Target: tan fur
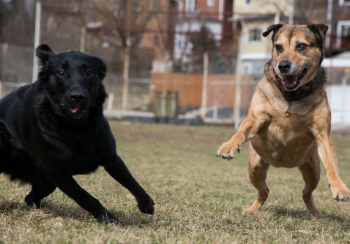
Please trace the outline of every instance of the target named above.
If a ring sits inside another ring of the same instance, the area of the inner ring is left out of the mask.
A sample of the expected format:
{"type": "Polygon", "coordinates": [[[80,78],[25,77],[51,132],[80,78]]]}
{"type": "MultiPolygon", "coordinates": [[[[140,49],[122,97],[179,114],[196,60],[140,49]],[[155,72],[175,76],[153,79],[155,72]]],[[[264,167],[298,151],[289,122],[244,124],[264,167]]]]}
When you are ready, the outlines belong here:
{"type": "Polygon", "coordinates": [[[236,134],[228,141],[222,144],[217,153],[222,158],[233,158],[236,151],[238,151],[243,143],[250,141],[249,154],[249,175],[252,183],[258,191],[258,198],[247,211],[255,212],[263,205],[267,198],[269,191],[265,182],[267,170],[270,166],[290,168],[298,167],[302,174],[305,184],[303,199],[310,213],[318,216],[322,215],[315,206],[312,195],[313,190],[317,187],[320,177],[320,157],[326,169],[331,191],[334,199],[345,201],[350,199],[350,192],[340,178],[333,142],[330,133],[331,114],[327,99],[327,95],[323,88],[325,80],[324,70],[318,64],[323,51],[315,43],[315,37],[307,26],[293,26],[285,25],[277,32],[273,43],[283,43],[284,51],[278,54],[274,48],[272,54],[272,60],[265,67],[265,76],[259,81],[251,102],[247,117],[240,126],[236,134]],[[309,71],[302,81],[298,92],[308,89],[313,85],[315,89],[308,95],[296,100],[287,101],[275,78],[270,78],[276,65],[281,60],[288,60],[297,67],[308,67],[309,71]],[[295,45],[298,41],[308,44],[308,49],[301,52],[296,50],[295,45]]]}

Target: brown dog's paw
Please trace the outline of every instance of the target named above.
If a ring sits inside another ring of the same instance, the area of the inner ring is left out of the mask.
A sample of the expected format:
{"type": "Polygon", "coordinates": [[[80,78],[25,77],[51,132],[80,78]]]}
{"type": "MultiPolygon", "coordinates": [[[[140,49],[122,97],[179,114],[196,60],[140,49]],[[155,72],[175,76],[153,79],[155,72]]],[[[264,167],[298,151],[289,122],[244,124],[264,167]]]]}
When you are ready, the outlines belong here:
{"type": "Polygon", "coordinates": [[[240,145],[237,144],[233,142],[229,141],[224,143],[220,146],[220,147],[217,152],[217,157],[220,157],[224,159],[228,159],[229,160],[234,158],[235,151],[236,152],[240,153],[240,145]]]}
{"type": "Polygon", "coordinates": [[[343,182],[338,182],[340,183],[333,183],[329,185],[330,190],[332,191],[332,195],[335,200],[340,201],[348,201],[350,198],[350,192],[348,188],[347,188],[343,182]]]}

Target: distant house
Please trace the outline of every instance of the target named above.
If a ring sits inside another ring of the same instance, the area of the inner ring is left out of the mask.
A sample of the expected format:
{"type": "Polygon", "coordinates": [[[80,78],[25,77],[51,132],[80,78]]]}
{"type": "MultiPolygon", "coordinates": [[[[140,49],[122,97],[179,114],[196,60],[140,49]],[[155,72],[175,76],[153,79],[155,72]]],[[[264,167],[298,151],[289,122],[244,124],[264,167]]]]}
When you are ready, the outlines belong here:
{"type": "Polygon", "coordinates": [[[327,13],[327,24],[329,27],[325,44],[326,51],[330,56],[334,54],[350,50],[350,0],[340,0],[334,1],[328,0],[327,13]]]}
{"type": "Polygon", "coordinates": [[[232,19],[235,28],[242,28],[242,37],[243,42],[242,44],[243,48],[242,53],[242,74],[251,74],[257,78],[262,77],[264,64],[271,59],[271,52],[272,46],[270,37],[265,38],[261,35],[267,28],[273,24],[279,23],[283,23],[280,17],[281,11],[283,15],[288,15],[288,1],[279,1],[278,10],[272,1],[261,1],[239,0],[234,1],[234,7],[235,13],[232,19]]]}
{"type": "Polygon", "coordinates": [[[196,33],[200,32],[203,26],[212,34],[218,46],[223,45],[228,41],[232,40],[232,25],[229,19],[232,15],[233,7],[233,0],[177,0],[179,13],[178,20],[175,27],[174,48],[174,55],[177,56],[183,55],[180,53],[190,53],[192,48],[191,43],[189,46],[188,43],[189,33],[196,33]]]}

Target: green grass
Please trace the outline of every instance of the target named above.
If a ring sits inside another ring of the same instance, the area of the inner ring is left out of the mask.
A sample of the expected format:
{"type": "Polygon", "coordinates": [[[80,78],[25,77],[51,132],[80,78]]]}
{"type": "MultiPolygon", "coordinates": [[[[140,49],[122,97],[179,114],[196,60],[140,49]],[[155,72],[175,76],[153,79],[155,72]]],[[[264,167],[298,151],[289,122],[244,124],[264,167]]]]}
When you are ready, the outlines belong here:
{"type": "MultiPolygon", "coordinates": [[[[249,181],[247,160],[248,156],[248,146],[244,146],[240,154],[233,160],[227,161],[215,157],[217,148],[231,137],[235,131],[230,127],[192,127],[121,122],[110,121],[111,126],[117,140],[117,150],[135,177],[156,202],[156,210],[153,216],[143,214],[138,211],[134,198],[129,192],[110,177],[104,170],[100,169],[94,174],[75,177],[79,184],[99,200],[102,204],[123,221],[126,226],[103,225],[96,222],[92,216],[83,210],[72,200],[58,190],[44,200],[45,207],[41,210],[27,207],[24,203],[24,198],[31,188],[8,181],[6,176],[0,175],[0,243],[236,243],[350,243],[350,202],[337,202],[332,199],[323,165],[320,184],[314,193],[315,204],[324,215],[321,219],[310,216],[303,202],[301,193],[304,185],[300,172],[296,169],[270,168],[267,181],[270,191],[269,199],[257,214],[242,214],[242,211],[250,206],[256,198],[256,191],[249,181]]],[[[350,138],[333,135],[341,176],[346,185],[350,188],[350,138]]]]}

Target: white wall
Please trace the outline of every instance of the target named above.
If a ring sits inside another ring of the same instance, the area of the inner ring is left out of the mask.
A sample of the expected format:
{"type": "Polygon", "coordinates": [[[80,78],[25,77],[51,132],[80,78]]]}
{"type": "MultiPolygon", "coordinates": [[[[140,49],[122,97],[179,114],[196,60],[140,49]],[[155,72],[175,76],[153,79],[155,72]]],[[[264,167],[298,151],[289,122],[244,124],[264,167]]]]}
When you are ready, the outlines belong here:
{"type": "Polygon", "coordinates": [[[332,118],[331,123],[335,125],[343,125],[350,126],[350,95],[349,97],[350,91],[350,81],[348,81],[348,84],[345,89],[344,89],[342,85],[328,85],[326,86],[326,90],[332,114],[332,118]]]}

